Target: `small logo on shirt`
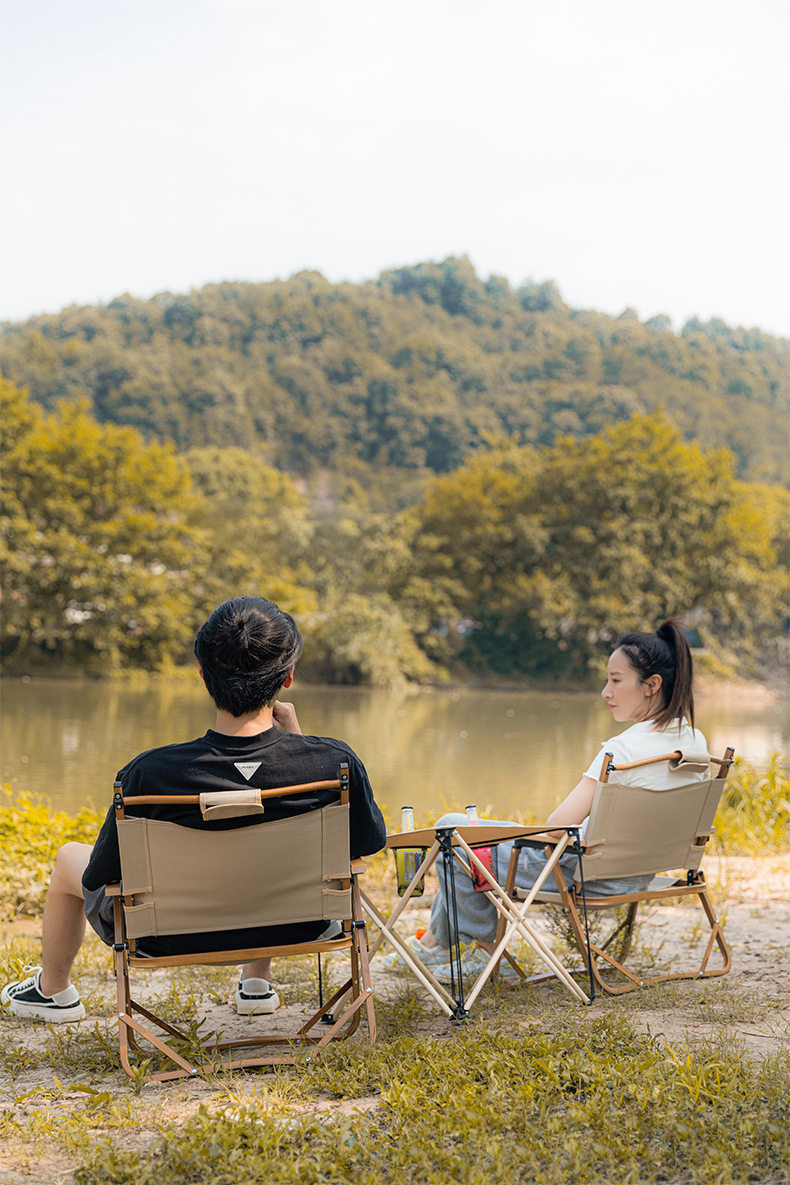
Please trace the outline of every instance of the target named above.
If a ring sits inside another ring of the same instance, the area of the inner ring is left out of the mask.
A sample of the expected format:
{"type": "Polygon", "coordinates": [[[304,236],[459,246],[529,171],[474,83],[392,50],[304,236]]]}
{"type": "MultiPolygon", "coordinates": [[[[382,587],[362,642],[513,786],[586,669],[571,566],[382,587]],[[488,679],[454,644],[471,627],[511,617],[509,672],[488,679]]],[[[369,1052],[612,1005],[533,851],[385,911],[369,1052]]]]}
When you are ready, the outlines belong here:
{"type": "Polygon", "coordinates": [[[261,765],[261,762],[235,762],[234,765],[244,777],[248,781],[261,765]]]}

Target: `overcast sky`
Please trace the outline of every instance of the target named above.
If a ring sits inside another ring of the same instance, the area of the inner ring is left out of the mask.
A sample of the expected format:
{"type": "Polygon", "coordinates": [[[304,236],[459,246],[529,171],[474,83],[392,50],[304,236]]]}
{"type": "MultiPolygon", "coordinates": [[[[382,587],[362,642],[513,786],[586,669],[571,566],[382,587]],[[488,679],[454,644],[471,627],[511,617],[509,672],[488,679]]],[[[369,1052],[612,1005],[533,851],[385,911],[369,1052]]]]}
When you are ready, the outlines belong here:
{"type": "Polygon", "coordinates": [[[783,0],[442,0],[0,0],[0,97],[2,101],[0,319],[18,319],[71,304],[107,301],[126,291],[142,297],[228,279],[272,280],[309,267],[334,280],[372,278],[385,268],[467,253],[480,274],[555,280],[568,304],[616,313],[631,305],[643,319],[666,312],[678,329],[694,313],[790,336],[789,249],[790,2],[783,0]]]}

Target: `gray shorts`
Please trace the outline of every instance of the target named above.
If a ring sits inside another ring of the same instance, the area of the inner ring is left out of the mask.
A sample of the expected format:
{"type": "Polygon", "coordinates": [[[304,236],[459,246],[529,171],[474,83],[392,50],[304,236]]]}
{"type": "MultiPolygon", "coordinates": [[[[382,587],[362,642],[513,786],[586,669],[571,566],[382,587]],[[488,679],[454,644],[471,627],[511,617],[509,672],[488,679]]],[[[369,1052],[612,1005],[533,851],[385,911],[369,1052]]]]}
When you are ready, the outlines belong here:
{"type": "Polygon", "coordinates": [[[105,944],[112,945],[114,941],[113,906],[113,901],[111,897],[106,896],[104,886],[95,890],[86,889],[83,885],[84,903],[84,911],[87,921],[105,944]]]}

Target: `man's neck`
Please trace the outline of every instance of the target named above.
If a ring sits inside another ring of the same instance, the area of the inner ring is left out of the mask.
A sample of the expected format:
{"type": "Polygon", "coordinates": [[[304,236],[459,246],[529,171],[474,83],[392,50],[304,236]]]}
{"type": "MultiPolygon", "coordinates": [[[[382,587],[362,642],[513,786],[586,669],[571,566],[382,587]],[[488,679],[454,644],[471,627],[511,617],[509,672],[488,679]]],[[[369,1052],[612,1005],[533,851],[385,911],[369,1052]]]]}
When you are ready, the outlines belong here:
{"type": "Polygon", "coordinates": [[[215,731],[223,735],[236,736],[253,736],[272,728],[274,723],[272,706],[261,708],[258,712],[236,717],[221,709],[217,709],[215,731]]]}

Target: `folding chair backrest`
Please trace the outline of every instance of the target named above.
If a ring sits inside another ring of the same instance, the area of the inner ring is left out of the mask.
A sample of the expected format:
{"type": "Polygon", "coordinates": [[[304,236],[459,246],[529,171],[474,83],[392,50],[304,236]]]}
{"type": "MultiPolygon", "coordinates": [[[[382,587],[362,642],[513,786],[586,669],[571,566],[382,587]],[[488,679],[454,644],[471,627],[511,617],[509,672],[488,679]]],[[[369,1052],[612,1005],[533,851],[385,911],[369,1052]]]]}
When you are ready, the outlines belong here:
{"type": "Polygon", "coordinates": [[[348,919],[352,917],[348,820],[349,806],[338,803],[284,819],[226,830],[200,830],[160,820],[127,817],[117,821],[126,923],[128,938],[222,931],[323,919],[348,919]]]}
{"type": "Polygon", "coordinates": [[[607,781],[598,782],[585,834],[585,841],[589,853],[583,861],[585,879],[615,878],[663,872],[669,869],[698,870],[726,779],[726,775],[659,790],[607,781]]]}

